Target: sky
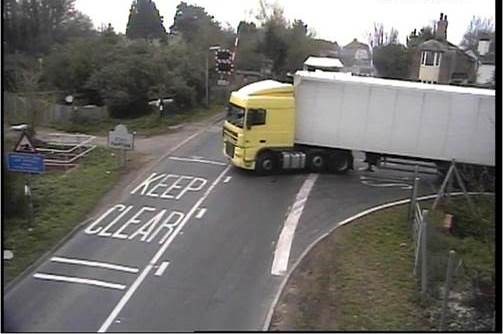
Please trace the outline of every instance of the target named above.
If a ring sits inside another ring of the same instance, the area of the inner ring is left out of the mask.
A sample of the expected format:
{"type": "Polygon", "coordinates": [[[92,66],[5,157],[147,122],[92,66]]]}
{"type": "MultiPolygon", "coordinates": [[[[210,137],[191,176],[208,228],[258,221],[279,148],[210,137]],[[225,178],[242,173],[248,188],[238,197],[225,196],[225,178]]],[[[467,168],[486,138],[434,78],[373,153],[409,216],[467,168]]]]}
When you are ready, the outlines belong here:
{"type": "MultiPolygon", "coordinates": [[[[350,42],[355,38],[368,44],[368,35],[373,29],[374,23],[383,23],[385,31],[389,31],[392,26],[399,31],[399,41],[405,43],[406,36],[415,28],[419,29],[426,25],[431,25],[438,19],[441,12],[447,14],[448,18],[447,38],[452,43],[459,44],[473,16],[488,18],[495,20],[495,0],[311,0],[307,1],[295,0],[266,0],[267,3],[276,3],[283,7],[285,15],[288,20],[301,19],[307,24],[309,29],[314,32],[316,37],[334,41],[342,46],[350,42]]],[[[132,0],[76,0],[76,8],[91,17],[96,29],[103,24],[111,23],[116,32],[125,32],[130,8],[132,0]]],[[[224,26],[228,24],[235,29],[241,20],[253,21],[259,7],[259,0],[186,0],[185,2],[203,7],[211,15],[224,26]]],[[[154,0],[160,13],[164,18],[164,25],[167,31],[172,24],[176,7],[180,0],[154,0]]]]}

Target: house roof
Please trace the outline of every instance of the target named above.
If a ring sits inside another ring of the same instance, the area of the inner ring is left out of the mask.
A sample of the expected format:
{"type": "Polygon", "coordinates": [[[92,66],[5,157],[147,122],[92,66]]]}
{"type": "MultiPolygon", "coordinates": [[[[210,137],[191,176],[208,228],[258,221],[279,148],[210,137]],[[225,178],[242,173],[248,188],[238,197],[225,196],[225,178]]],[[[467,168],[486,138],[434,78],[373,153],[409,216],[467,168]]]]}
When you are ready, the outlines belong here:
{"type": "Polygon", "coordinates": [[[474,62],[478,59],[474,55],[466,50],[462,49],[456,45],[446,40],[430,39],[418,45],[419,50],[436,51],[443,52],[450,51],[454,51],[469,59],[470,61],[474,62]]]}
{"type": "Polygon", "coordinates": [[[434,51],[439,51],[444,52],[448,50],[449,48],[447,43],[446,42],[442,42],[435,39],[431,39],[424,42],[419,45],[419,49],[423,50],[434,51]]]}
{"type": "Polygon", "coordinates": [[[343,64],[341,62],[338,58],[316,57],[311,57],[306,58],[308,59],[304,62],[305,65],[310,66],[321,68],[343,68],[343,64]]]}
{"type": "Polygon", "coordinates": [[[367,44],[360,42],[355,38],[353,41],[344,46],[343,49],[355,49],[364,48],[368,50],[369,48],[369,46],[367,44]]]}

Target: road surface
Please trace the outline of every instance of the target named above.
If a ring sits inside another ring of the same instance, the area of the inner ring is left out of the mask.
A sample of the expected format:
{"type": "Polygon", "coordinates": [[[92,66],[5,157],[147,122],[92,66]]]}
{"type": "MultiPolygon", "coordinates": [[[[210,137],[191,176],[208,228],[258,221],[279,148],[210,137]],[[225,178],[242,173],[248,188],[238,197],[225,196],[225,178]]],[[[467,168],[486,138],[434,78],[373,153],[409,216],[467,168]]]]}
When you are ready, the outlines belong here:
{"type": "MultiPolygon", "coordinates": [[[[294,263],[306,247],[336,223],[362,210],[392,200],[406,198],[411,193],[404,183],[384,181],[368,182],[365,172],[356,170],[345,176],[300,173],[261,177],[229,166],[222,153],[221,124],[214,124],[170,155],[159,161],[145,175],[125,187],[123,198],[109,203],[96,216],[44,262],[4,294],[4,323],[6,331],[71,332],[137,332],[215,330],[261,330],[274,297],[287,267],[294,263]]],[[[425,177],[420,193],[431,193],[431,178],[425,177]]],[[[406,174],[381,170],[379,173],[398,180],[406,174]]]]}

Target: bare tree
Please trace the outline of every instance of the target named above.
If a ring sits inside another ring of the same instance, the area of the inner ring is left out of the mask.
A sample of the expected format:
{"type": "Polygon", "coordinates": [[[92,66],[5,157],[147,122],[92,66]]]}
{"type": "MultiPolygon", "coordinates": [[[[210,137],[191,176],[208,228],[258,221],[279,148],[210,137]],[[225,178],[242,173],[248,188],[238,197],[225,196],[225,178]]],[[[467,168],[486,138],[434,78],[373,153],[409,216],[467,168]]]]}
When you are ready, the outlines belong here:
{"type": "Polygon", "coordinates": [[[463,37],[461,44],[463,48],[477,52],[477,48],[479,39],[483,34],[489,35],[490,37],[494,38],[494,32],[495,28],[493,20],[486,18],[477,17],[473,16],[468,28],[463,37]]]}

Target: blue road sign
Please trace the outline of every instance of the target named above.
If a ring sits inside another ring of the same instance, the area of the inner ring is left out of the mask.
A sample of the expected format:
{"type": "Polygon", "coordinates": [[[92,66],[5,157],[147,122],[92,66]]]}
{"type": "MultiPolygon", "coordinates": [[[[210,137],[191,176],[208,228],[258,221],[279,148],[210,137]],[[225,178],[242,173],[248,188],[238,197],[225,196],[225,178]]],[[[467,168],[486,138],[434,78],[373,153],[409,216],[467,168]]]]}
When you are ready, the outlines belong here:
{"type": "Polygon", "coordinates": [[[8,170],[14,172],[30,173],[34,173],[39,174],[45,172],[44,157],[42,154],[24,153],[8,153],[8,170]]]}

